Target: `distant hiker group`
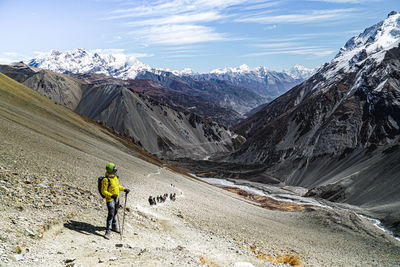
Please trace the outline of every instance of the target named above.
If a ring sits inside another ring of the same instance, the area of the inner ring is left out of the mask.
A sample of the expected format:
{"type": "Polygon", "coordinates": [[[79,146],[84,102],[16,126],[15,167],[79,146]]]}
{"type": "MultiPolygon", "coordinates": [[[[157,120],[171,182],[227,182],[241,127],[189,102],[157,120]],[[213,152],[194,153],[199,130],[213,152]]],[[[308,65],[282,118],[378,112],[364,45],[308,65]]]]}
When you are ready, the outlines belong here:
{"type": "Polygon", "coordinates": [[[161,203],[165,202],[168,198],[168,196],[171,201],[175,201],[176,199],[176,193],[169,193],[171,194],[166,193],[163,195],[159,195],[156,197],[149,196],[148,200],[150,205],[156,205],[157,203],[161,203]]]}

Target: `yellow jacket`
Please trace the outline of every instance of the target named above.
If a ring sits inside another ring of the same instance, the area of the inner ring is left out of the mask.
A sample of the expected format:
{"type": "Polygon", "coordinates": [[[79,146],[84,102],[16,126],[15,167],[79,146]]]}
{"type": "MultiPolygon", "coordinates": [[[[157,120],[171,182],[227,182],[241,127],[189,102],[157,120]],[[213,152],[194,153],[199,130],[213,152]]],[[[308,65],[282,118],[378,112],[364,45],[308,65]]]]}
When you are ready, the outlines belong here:
{"type": "Polygon", "coordinates": [[[120,186],[118,179],[118,176],[115,174],[108,174],[106,171],[106,179],[105,177],[102,181],[101,191],[104,196],[105,196],[106,200],[106,202],[109,202],[113,200],[111,196],[115,193],[118,197],[119,199],[119,193],[120,191],[124,191],[125,189],[124,187],[120,186]],[[110,184],[108,184],[108,180],[107,177],[109,178],[110,182],[110,184]]]}

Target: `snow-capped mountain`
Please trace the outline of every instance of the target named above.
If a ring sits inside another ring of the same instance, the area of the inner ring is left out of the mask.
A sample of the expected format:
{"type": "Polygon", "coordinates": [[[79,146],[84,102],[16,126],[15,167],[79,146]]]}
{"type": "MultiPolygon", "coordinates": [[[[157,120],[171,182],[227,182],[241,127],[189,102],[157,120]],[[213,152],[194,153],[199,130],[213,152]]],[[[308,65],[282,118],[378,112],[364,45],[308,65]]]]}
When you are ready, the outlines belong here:
{"type": "Polygon", "coordinates": [[[308,68],[305,67],[299,64],[297,64],[288,70],[284,71],[286,73],[290,76],[295,79],[304,80],[310,77],[314,74],[317,69],[315,68],[312,69],[308,68]]]}
{"type": "MultiPolygon", "coordinates": [[[[233,75],[242,75],[251,74],[257,77],[265,77],[267,73],[274,72],[278,73],[280,72],[269,70],[266,66],[262,66],[252,69],[245,64],[243,64],[237,67],[229,67],[221,69],[216,69],[210,72],[211,74],[220,75],[224,75],[228,74],[233,75]]],[[[291,69],[282,71],[281,73],[285,73],[294,79],[299,79],[303,80],[310,77],[314,73],[316,69],[307,68],[299,64],[295,64],[291,69]]]]}
{"type": "Polygon", "coordinates": [[[368,28],[360,34],[350,39],[340,50],[336,57],[324,65],[311,77],[270,103],[264,108],[234,127],[234,131],[245,136],[247,140],[245,144],[228,158],[227,161],[265,164],[265,168],[256,177],[275,178],[287,184],[312,188],[310,195],[317,195],[332,201],[344,202],[355,205],[364,205],[381,218],[386,225],[400,235],[399,199],[400,185],[398,181],[400,169],[393,166],[399,166],[400,148],[400,14],[392,11],[385,20],[368,28]],[[383,207],[388,203],[392,205],[383,207]]]}
{"type": "Polygon", "coordinates": [[[244,64],[238,67],[230,67],[222,69],[216,69],[208,73],[198,73],[188,68],[183,69],[182,71],[166,69],[155,69],[131,56],[122,53],[110,54],[92,52],[82,49],[75,49],[70,51],[62,52],[54,50],[42,54],[31,60],[28,64],[33,67],[47,69],[61,73],[85,74],[90,73],[102,74],[116,78],[123,79],[135,79],[139,73],[150,72],[160,76],[169,73],[179,77],[193,78],[199,80],[221,79],[229,82],[236,86],[251,88],[258,94],[272,98],[276,97],[308,77],[313,73],[313,69],[308,69],[300,65],[296,65],[288,71],[279,72],[270,70],[265,67],[260,67],[253,69],[244,64]]]}
{"type": "Polygon", "coordinates": [[[233,85],[242,87],[249,88],[258,94],[271,100],[277,97],[299,83],[304,80],[304,77],[310,77],[306,75],[309,70],[299,65],[290,72],[282,72],[274,71],[262,66],[252,69],[245,64],[238,67],[229,67],[221,69],[216,69],[208,73],[194,74],[190,74],[191,77],[198,80],[211,80],[215,79],[227,81],[233,85]],[[297,72],[294,70],[297,69],[297,72]]]}
{"type": "Polygon", "coordinates": [[[151,71],[151,67],[141,62],[134,57],[120,53],[112,54],[105,54],[87,51],[83,49],[75,49],[70,51],[62,52],[56,50],[52,50],[47,53],[44,53],[33,59],[29,63],[30,66],[46,69],[56,72],[63,73],[71,73],[75,74],[82,73],[96,73],[123,79],[134,79],[140,71],[151,71]]]}

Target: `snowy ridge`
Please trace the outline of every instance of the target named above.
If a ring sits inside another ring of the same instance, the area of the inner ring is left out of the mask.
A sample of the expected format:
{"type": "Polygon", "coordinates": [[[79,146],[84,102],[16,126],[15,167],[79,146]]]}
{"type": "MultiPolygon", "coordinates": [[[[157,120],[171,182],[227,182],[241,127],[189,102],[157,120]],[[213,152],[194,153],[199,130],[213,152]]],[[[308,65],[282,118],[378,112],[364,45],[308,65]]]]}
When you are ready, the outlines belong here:
{"type": "Polygon", "coordinates": [[[283,73],[289,75],[291,78],[304,80],[314,74],[316,69],[310,69],[303,66],[299,64],[297,64],[288,70],[285,70],[281,72],[270,70],[266,67],[262,66],[252,69],[245,64],[243,64],[238,67],[229,67],[221,69],[216,69],[210,72],[210,74],[221,75],[252,75],[257,77],[261,77],[265,76],[269,73],[283,73]]]}
{"type": "Polygon", "coordinates": [[[82,49],[75,49],[70,51],[62,52],[56,50],[52,50],[47,53],[42,54],[31,60],[28,64],[34,67],[42,68],[61,73],[96,73],[123,79],[134,79],[140,71],[151,70],[150,66],[138,61],[135,57],[123,54],[122,53],[110,54],[93,53],[82,49]]]}
{"type": "Polygon", "coordinates": [[[285,74],[289,75],[292,79],[299,79],[303,80],[311,75],[315,69],[308,69],[300,65],[296,65],[289,70],[280,72],[270,70],[263,66],[251,69],[245,64],[238,67],[229,67],[222,69],[216,69],[208,73],[198,73],[189,68],[181,70],[161,69],[155,69],[144,63],[137,60],[134,56],[126,55],[122,53],[107,54],[98,52],[92,52],[79,48],[69,51],[61,52],[56,50],[52,50],[42,54],[31,60],[28,64],[33,67],[42,68],[61,73],[72,73],[76,74],[95,73],[122,79],[135,79],[139,72],[144,71],[148,71],[159,75],[164,72],[168,72],[180,77],[185,76],[195,76],[211,74],[212,75],[249,75],[255,78],[261,78],[266,76],[271,73],[280,75],[285,74]]]}
{"type": "Polygon", "coordinates": [[[357,71],[360,65],[366,63],[366,65],[371,66],[374,64],[380,64],[384,58],[386,51],[398,46],[400,42],[400,13],[398,12],[392,11],[385,20],[378,23],[366,29],[359,35],[351,38],[340,50],[336,57],[330,62],[335,66],[324,74],[324,77],[328,79],[333,77],[337,72],[344,73],[357,71]]]}

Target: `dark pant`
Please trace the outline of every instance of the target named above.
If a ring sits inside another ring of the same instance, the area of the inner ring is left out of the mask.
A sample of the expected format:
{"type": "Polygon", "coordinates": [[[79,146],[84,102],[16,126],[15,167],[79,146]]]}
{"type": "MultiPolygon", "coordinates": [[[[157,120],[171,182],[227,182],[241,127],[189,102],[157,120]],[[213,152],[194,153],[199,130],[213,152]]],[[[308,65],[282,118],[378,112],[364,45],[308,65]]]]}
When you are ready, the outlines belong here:
{"type": "Polygon", "coordinates": [[[119,197],[118,199],[107,202],[108,213],[106,227],[107,231],[109,231],[111,230],[111,226],[116,227],[118,222],[117,219],[117,214],[119,206],[119,197]]]}

